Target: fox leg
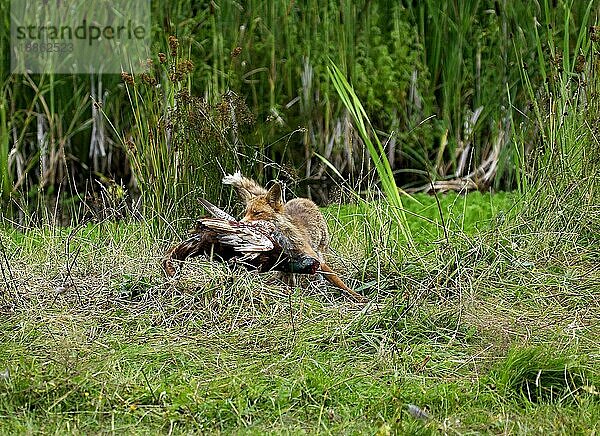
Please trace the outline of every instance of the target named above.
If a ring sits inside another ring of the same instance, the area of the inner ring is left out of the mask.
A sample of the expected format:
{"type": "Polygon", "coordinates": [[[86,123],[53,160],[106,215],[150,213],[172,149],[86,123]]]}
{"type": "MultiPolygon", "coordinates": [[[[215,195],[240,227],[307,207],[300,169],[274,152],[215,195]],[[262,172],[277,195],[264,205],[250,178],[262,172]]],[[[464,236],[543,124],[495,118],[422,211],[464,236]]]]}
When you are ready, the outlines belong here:
{"type": "Polygon", "coordinates": [[[347,286],[339,277],[326,263],[322,262],[320,266],[320,272],[324,275],[325,279],[335,286],[345,291],[351,298],[357,302],[361,303],[365,303],[369,300],[367,298],[359,294],[347,286]]]}

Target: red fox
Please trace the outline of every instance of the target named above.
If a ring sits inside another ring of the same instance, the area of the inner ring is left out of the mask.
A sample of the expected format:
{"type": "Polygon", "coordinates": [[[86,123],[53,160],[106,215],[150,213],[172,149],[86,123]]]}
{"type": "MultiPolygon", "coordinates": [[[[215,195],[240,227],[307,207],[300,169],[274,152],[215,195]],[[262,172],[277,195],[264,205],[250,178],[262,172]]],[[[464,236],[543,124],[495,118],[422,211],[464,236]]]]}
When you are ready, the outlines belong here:
{"type": "Polygon", "coordinates": [[[223,183],[235,187],[239,195],[246,204],[246,212],[242,221],[252,221],[263,220],[273,222],[276,226],[290,241],[297,249],[319,260],[320,264],[320,271],[329,282],[348,293],[356,301],[365,302],[366,298],[357,293],[347,286],[326,263],[324,255],[328,247],[329,234],[326,222],[317,205],[309,199],[299,197],[284,203],[281,187],[276,181],[268,191],[254,181],[242,176],[239,171],[234,174],[224,177],[223,183]]]}

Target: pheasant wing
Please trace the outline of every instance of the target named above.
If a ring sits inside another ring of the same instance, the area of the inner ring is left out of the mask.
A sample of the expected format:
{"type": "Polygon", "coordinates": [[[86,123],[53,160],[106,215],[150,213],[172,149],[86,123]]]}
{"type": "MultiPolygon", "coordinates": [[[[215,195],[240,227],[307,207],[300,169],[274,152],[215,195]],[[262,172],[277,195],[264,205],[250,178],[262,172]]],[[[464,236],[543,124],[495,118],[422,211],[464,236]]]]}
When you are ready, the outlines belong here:
{"type": "Polygon", "coordinates": [[[226,246],[232,247],[235,251],[244,253],[251,252],[266,252],[274,249],[274,244],[267,234],[262,231],[258,226],[234,221],[229,221],[218,219],[208,219],[200,220],[201,224],[217,232],[219,242],[226,246]]]}

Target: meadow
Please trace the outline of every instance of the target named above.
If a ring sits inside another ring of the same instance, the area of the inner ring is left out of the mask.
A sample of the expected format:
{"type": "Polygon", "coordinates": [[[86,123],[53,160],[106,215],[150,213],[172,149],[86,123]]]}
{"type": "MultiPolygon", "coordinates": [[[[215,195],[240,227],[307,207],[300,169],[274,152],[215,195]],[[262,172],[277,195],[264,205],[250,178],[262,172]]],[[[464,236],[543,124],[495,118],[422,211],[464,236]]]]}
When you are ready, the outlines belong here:
{"type": "Polygon", "coordinates": [[[2,232],[4,288],[2,295],[0,393],[1,433],[126,433],[130,434],[207,432],[240,433],[459,433],[534,433],[594,434],[600,421],[598,299],[598,247],[576,242],[569,234],[542,230],[529,233],[514,225],[518,195],[449,194],[438,199],[420,193],[405,204],[417,248],[413,251],[391,237],[389,206],[378,201],[352,206],[332,206],[324,210],[334,237],[331,258],[349,283],[372,300],[361,306],[314,278],[291,290],[268,275],[250,274],[204,259],[188,261],[178,281],[165,279],[159,262],[170,242],[151,222],[122,223],[102,222],[75,228],[41,227],[22,232],[6,226],[2,232]]]}
{"type": "MultiPolygon", "coordinates": [[[[0,177],[3,206],[0,222],[0,434],[300,434],[597,434],[600,430],[600,107],[600,35],[598,2],[330,2],[212,3],[152,2],[156,54],[144,75],[101,76],[11,75],[3,62],[0,108],[0,177]],[[179,278],[166,278],[160,266],[164,254],[204,212],[196,200],[204,196],[239,217],[241,206],[220,182],[221,174],[239,169],[263,182],[277,177],[287,183],[287,196],[309,195],[321,204],[332,236],[328,260],[350,286],[370,299],[366,304],[355,303],[317,277],[306,277],[290,288],[270,273],[258,274],[200,257],[186,262],[179,278]]],[[[6,48],[8,34],[0,28],[0,47],[6,48]]],[[[7,21],[4,2],[0,14],[7,21]]]]}

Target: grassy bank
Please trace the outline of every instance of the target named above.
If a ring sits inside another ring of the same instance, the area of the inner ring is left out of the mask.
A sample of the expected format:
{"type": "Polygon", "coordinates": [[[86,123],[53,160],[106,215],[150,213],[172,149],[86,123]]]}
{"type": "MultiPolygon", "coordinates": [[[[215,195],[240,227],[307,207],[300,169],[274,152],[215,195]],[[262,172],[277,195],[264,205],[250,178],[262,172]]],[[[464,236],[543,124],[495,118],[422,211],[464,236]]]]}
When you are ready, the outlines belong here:
{"type": "Polygon", "coordinates": [[[0,234],[4,250],[2,269],[8,287],[2,290],[0,329],[0,433],[33,432],[186,433],[190,431],[256,433],[271,432],[378,433],[535,433],[540,432],[591,433],[599,431],[600,409],[598,354],[600,277],[595,267],[599,252],[581,244],[578,251],[555,250],[555,256],[541,257],[530,249],[530,243],[552,234],[521,235],[504,221],[517,197],[480,195],[440,197],[439,207],[434,197],[418,196],[405,204],[418,249],[409,253],[389,237],[390,213],[383,204],[370,203],[368,215],[361,207],[330,207],[325,211],[333,236],[334,261],[350,283],[371,297],[371,304],[359,307],[316,280],[290,292],[264,275],[247,274],[201,260],[189,261],[179,282],[168,282],[160,275],[159,260],[173,234],[158,234],[149,223],[101,223],[75,229],[49,227],[21,232],[7,226],[0,234]],[[428,415],[419,418],[414,405],[428,415]]]}

